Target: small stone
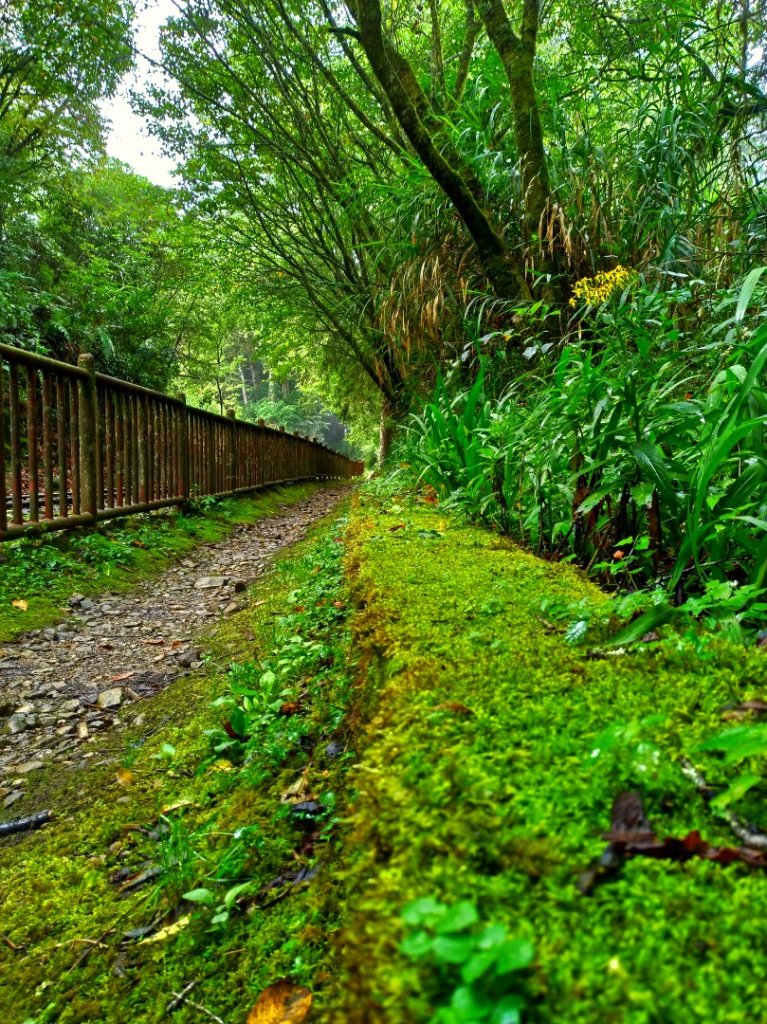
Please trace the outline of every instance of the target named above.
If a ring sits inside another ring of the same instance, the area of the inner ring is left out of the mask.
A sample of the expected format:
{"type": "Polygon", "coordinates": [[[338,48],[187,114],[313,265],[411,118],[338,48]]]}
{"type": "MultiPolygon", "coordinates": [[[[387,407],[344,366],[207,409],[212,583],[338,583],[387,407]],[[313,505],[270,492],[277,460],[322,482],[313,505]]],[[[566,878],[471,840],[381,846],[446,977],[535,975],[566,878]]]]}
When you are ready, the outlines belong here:
{"type": "Polygon", "coordinates": [[[69,598],[68,603],[69,607],[74,608],[79,607],[85,599],[84,595],[78,593],[73,595],[69,598]]]}
{"type": "Polygon", "coordinates": [[[123,689],[118,687],[102,691],[97,698],[97,703],[100,708],[105,709],[119,707],[122,702],[123,694],[123,689]]]}
{"type": "Polygon", "coordinates": [[[22,797],[25,793],[21,790],[15,790],[5,797],[3,804],[4,807],[9,807],[22,797]]]}
{"type": "Polygon", "coordinates": [[[193,664],[197,659],[197,652],[193,650],[181,652],[177,657],[176,660],[179,665],[184,668],[191,668],[193,664]]]}
{"type": "Polygon", "coordinates": [[[219,589],[226,585],[227,581],[227,577],[202,577],[195,582],[194,587],[196,589],[219,589]]]}
{"type": "Polygon", "coordinates": [[[32,728],[36,725],[36,719],[34,715],[22,713],[18,713],[11,716],[7,722],[6,729],[12,736],[32,728]]]}
{"type": "Polygon", "coordinates": [[[239,611],[240,609],[239,605],[235,601],[231,602],[224,608],[223,613],[225,615],[230,615],[235,613],[239,611]]]}
{"type": "Polygon", "coordinates": [[[44,762],[37,760],[31,760],[15,766],[14,771],[20,774],[25,774],[44,768],[44,762]]]}
{"type": "Polygon", "coordinates": [[[61,711],[66,712],[76,712],[80,710],[81,706],[80,701],[76,699],[70,699],[63,702],[60,707],[61,711]]]}
{"type": "Polygon", "coordinates": [[[85,721],[80,721],[77,726],[77,732],[78,738],[82,740],[88,738],[89,734],[89,730],[88,725],[85,721]]]}

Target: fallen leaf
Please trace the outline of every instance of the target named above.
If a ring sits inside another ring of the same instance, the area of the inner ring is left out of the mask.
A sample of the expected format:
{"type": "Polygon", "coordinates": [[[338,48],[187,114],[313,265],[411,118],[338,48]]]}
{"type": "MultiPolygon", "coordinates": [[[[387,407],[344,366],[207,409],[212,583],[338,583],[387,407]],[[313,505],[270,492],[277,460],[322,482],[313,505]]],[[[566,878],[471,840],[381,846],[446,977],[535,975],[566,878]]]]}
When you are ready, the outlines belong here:
{"type": "Polygon", "coordinates": [[[263,991],[252,1008],[247,1019],[247,1024],[301,1024],[309,1012],[312,1001],[312,993],[306,988],[294,985],[287,981],[281,981],[269,986],[263,991]]]}
{"type": "Polygon", "coordinates": [[[388,531],[393,532],[406,529],[406,523],[399,523],[390,527],[388,531]]]}
{"type": "Polygon", "coordinates": [[[759,717],[767,714],[767,702],[757,698],[743,702],[735,707],[726,711],[721,715],[722,719],[727,720],[735,719],[736,720],[742,719],[752,715],[759,717]]]}
{"type": "Polygon", "coordinates": [[[160,813],[166,815],[174,811],[184,809],[193,805],[193,800],[185,799],[174,803],[163,806],[160,813]]]}
{"type": "Polygon", "coordinates": [[[345,602],[340,600],[337,600],[333,602],[333,606],[337,609],[344,609],[345,607],[345,602]]]}
{"type": "Polygon", "coordinates": [[[143,644],[157,646],[161,645],[165,642],[162,638],[153,638],[149,639],[142,639],[141,641],[143,644]]]}
{"type": "Polygon", "coordinates": [[[111,676],[111,681],[118,682],[126,680],[132,678],[136,674],[135,671],[130,671],[125,673],[111,676]]]}
{"type": "Polygon", "coordinates": [[[297,713],[300,709],[300,703],[296,701],[282,703],[280,707],[280,713],[284,715],[291,715],[297,713]]]}
{"type": "Polygon", "coordinates": [[[28,601],[21,599],[17,599],[12,601],[12,606],[17,609],[24,611],[28,611],[28,601]]]}
{"type": "Polygon", "coordinates": [[[282,803],[290,803],[304,801],[310,796],[310,787],[308,774],[304,771],[295,782],[285,789],[280,798],[282,803]]]}
{"type": "Polygon", "coordinates": [[[140,944],[162,941],[177,934],[185,928],[191,922],[191,915],[185,915],[172,924],[141,940],[140,944]]]}
{"type": "Polygon", "coordinates": [[[641,795],[637,792],[625,792],[618,795],[613,805],[611,830],[602,837],[610,842],[603,854],[580,875],[577,888],[584,894],[590,893],[597,884],[618,871],[627,857],[640,856],[683,862],[695,857],[726,865],[739,862],[755,869],[767,869],[767,853],[746,847],[716,847],[705,841],[696,829],[681,838],[669,837],[659,840],[650,825],[645,813],[641,795]]]}
{"type": "Polygon", "coordinates": [[[116,774],[117,781],[121,785],[127,786],[131,784],[135,781],[135,777],[134,773],[127,769],[119,769],[116,774]]]}

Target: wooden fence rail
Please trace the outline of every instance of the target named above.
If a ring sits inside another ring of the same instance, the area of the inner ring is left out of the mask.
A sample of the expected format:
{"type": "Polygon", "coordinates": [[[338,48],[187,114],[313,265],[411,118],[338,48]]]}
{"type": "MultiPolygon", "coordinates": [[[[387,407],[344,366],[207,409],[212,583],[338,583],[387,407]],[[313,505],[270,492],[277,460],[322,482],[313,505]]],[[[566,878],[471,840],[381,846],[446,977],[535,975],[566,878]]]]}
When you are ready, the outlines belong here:
{"type": "Polygon", "coordinates": [[[232,409],[225,417],[186,406],[184,395],[170,396],[94,372],[93,356],[81,355],[76,366],[0,344],[0,541],[15,538],[30,530],[55,530],[178,504],[195,497],[232,495],[272,484],[315,479],[347,479],[361,474],[362,465],[309,438],[237,420],[232,409]]]}

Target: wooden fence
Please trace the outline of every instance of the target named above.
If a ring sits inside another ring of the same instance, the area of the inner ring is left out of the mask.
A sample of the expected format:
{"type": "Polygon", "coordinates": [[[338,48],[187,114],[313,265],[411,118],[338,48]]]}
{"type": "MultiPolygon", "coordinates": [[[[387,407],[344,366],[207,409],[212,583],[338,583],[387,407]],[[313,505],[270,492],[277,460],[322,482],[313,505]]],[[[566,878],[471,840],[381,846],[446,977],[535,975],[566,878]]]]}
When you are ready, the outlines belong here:
{"type": "Polygon", "coordinates": [[[186,406],[184,395],[170,396],[94,372],[93,356],[81,355],[75,366],[0,344],[0,541],[15,538],[30,530],[66,528],[178,504],[195,497],[232,495],[274,484],[313,479],[347,479],[362,473],[362,465],[309,438],[237,420],[232,409],[225,417],[186,406]]]}

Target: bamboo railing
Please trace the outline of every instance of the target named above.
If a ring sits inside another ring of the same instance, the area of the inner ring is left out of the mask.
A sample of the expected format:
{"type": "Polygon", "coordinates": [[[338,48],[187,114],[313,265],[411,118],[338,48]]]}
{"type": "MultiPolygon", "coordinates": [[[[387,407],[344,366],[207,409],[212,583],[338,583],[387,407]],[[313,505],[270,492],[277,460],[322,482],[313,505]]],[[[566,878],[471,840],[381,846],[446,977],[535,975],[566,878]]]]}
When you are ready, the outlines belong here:
{"type": "Polygon", "coordinates": [[[76,366],[0,344],[0,541],[18,537],[29,531],[62,529],[179,504],[198,497],[234,495],[274,484],[317,479],[348,479],[360,474],[363,466],[312,439],[236,419],[233,409],[222,416],[187,406],[184,395],[171,396],[94,372],[93,356],[81,355],[76,366]]]}

